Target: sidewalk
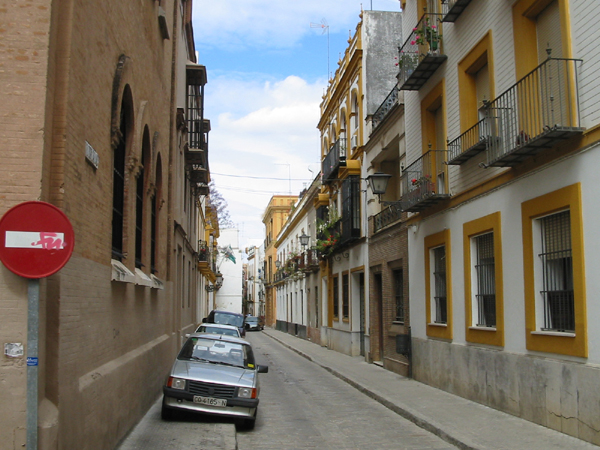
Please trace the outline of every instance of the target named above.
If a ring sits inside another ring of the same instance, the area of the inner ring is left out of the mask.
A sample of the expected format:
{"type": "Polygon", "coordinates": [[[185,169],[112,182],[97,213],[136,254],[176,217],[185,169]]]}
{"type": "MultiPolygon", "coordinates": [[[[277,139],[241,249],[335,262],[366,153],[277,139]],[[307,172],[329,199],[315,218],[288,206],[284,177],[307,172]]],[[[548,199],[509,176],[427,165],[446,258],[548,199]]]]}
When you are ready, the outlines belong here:
{"type": "Polygon", "coordinates": [[[373,364],[366,363],[362,357],[351,357],[328,349],[316,344],[270,328],[264,328],[263,333],[324,368],[336,376],[403,417],[461,449],[476,450],[510,450],[593,449],[598,450],[599,447],[581,440],[468,400],[399,375],[373,364]]]}

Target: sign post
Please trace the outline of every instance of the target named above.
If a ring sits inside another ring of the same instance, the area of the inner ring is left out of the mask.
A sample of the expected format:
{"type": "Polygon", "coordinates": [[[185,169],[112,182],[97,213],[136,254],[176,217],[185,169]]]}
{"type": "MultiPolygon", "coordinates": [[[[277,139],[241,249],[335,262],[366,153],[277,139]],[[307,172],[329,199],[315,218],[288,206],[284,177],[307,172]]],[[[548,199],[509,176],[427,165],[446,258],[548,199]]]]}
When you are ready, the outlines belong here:
{"type": "Polygon", "coordinates": [[[30,450],[37,450],[38,424],[38,341],[39,319],[39,279],[49,276],[59,271],[68,261],[72,255],[74,244],[74,233],[70,221],[62,211],[53,205],[43,202],[31,201],[19,204],[8,210],[0,220],[0,259],[5,266],[15,274],[28,279],[28,322],[27,345],[27,436],[26,447],[30,450]]]}

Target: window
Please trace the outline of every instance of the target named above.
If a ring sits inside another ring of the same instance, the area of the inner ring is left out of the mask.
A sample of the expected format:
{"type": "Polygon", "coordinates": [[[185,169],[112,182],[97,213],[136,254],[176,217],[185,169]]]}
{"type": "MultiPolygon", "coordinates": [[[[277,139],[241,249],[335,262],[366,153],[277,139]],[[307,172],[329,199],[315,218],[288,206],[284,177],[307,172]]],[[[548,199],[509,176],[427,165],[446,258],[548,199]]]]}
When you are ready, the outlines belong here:
{"type": "Polygon", "coordinates": [[[318,288],[316,285],[314,290],[315,292],[315,327],[319,328],[319,312],[318,303],[319,305],[318,296],[318,288]]]}
{"type": "Polygon", "coordinates": [[[131,120],[129,106],[126,100],[130,92],[127,88],[123,95],[123,100],[121,105],[120,120],[120,136],[118,144],[114,150],[113,161],[113,205],[112,228],[112,258],[117,260],[122,261],[123,257],[124,211],[125,193],[125,163],[126,149],[128,138],[128,132],[131,120]]]}
{"type": "Polygon", "coordinates": [[[342,316],[344,320],[349,320],[349,275],[346,273],[342,275],[342,316]]]}
{"type": "Polygon", "coordinates": [[[142,250],[143,228],[143,211],[144,189],[144,170],[142,166],[136,182],[136,231],[135,235],[136,239],[135,244],[135,264],[137,268],[142,268],[142,250]]]}
{"type": "Polygon", "coordinates": [[[447,324],[447,300],[446,271],[446,255],[445,246],[441,246],[432,250],[432,254],[434,263],[434,269],[433,273],[434,283],[434,314],[433,319],[434,323],[447,324]]]}
{"type": "Polygon", "coordinates": [[[501,225],[501,214],[497,212],[463,224],[463,235],[465,266],[465,297],[466,341],[499,346],[504,346],[503,288],[501,225]]]}
{"type": "Polygon", "coordinates": [[[404,289],[403,282],[403,273],[402,269],[392,271],[393,281],[393,285],[395,300],[396,311],[395,314],[395,322],[404,322],[404,297],[403,293],[404,289]]]}
{"type": "Polygon", "coordinates": [[[333,317],[338,319],[339,315],[339,280],[337,275],[333,277],[333,317]]]}
{"type": "Polygon", "coordinates": [[[426,237],[424,241],[425,261],[425,290],[426,306],[427,336],[436,337],[447,339],[452,339],[452,305],[451,272],[450,229],[426,237]]]}
{"type": "Polygon", "coordinates": [[[573,268],[571,242],[570,217],[569,211],[564,211],[559,213],[544,217],[536,220],[541,236],[541,253],[538,254],[542,268],[542,287],[541,294],[543,302],[543,330],[549,330],[563,332],[575,332],[573,284],[573,268]]]}
{"type": "Polygon", "coordinates": [[[532,350],[576,356],[587,357],[587,327],[583,249],[583,228],[581,202],[581,187],[578,183],[522,203],[525,298],[526,328],[527,349],[532,350]]]}
{"type": "Polygon", "coordinates": [[[475,248],[475,264],[474,269],[476,276],[476,299],[477,321],[475,325],[485,327],[495,327],[496,323],[495,290],[495,267],[494,252],[493,233],[487,233],[473,238],[473,244],[475,248]]]}
{"type": "Polygon", "coordinates": [[[353,175],[344,180],[342,186],[342,205],[343,209],[342,218],[342,240],[343,242],[357,238],[360,238],[361,227],[360,220],[360,177],[353,175]]]}

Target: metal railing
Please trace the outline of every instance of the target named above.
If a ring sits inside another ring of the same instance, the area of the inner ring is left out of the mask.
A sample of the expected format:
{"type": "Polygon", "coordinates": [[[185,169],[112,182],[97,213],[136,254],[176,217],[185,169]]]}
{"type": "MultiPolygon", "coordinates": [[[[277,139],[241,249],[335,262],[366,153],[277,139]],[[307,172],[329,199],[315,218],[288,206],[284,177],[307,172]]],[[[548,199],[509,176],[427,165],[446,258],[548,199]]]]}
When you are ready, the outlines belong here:
{"type": "Polygon", "coordinates": [[[463,11],[467,7],[471,0],[442,0],[442,13],[444,17],[443,22],[454,22],[463,11]]]}
{"type": "Polygon", "coordinates": [[[402,190],[403,194],[401,200],[403,211],[418,211],[449,196],[447,192],[447,184],[448,178],[447,174],[448,168],[446,161],[447,150],[430,150],[407,167],[402,173],[401,178],[402,190]]]}
{"type": "Polygon", "coordinates": [[[399,62],[398,87],[403,88],[408,79],[421,69],[421,64],[429,66],[417,77],[421,80],[415,84],[421,85],[428,79],[442,62],[433,63],[434,60],[441,55],[442,36],[439,32],[439,26],[443,14],[425,13],[413,29],[408,38],[399,50],[399,62]],[[433,55],[435,58],[428,58],[433,55]]]}
{"type": "Polygon", "coordinates": [[[340,166],[345,166],[346,162],[347,151],[346,138],[340,138],[331,146],[327,155],[324,159],[322,165],[323,180],[329,180],[337,177],[337,172],[340,166]]]}
{"type": "Polygon", "coordinates": [[[402,212],[401,208],[394,206],[389,206],[384,209],[379,213],[373,216],[373,232],[375,233],[389,225],[401,220],[401,216],[402,212]]]}
{"type": "Polygon", "coordinates": [[[373,130],[382,122],[393,107],[399,103],[399,90],[396,84],[374,114],[372,120],[372,128],[373,130]]]}
{"type": "Polygon", "coordinates": [[[474,155],[486,149],[487,143],[490,136],[490,132],[489,121],[484,118],[477,123],[462,134],[459,137],[448,143],[448,164],[461,164],[474,155]]]}
{"type": "Polygon", "coordinates": [[[576,133],[581,133],[579,114],[577,64],[582,60],[549,57],[548,59],[506,91],[488,104],[486,114],[491,138],[487,144],[488,165],[501,166],[512,166],[541,149],[554,146],[558,140],[567,138],[576,133]]]}

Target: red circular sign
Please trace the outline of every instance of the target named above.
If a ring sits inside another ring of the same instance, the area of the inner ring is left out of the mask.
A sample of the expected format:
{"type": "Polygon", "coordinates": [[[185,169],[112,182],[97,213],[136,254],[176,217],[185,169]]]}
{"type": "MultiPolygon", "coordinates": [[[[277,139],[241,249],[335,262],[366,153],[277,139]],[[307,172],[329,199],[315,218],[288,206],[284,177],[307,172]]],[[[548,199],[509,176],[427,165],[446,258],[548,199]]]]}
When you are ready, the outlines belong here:
{"type": "Polygon", "coordinates": [[[30,201],[19,204],[8,210],[0,220],[0,259],[6,267],[14,273],[23,277],[34,279],[50,276],[62,268],[70,259],[74,246],[74,234],[72,226],[69,220],[63,212],[55,206],[44,202],[30,201]]]}

